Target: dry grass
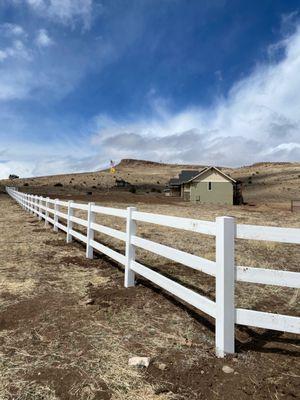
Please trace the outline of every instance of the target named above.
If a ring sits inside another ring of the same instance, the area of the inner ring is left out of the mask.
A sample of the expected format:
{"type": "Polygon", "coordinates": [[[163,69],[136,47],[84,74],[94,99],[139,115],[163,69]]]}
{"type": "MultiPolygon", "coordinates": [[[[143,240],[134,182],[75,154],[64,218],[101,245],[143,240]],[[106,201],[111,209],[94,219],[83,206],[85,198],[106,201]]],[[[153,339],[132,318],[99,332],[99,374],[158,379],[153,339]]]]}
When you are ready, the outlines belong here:
{"type": "MultiPolygon", "coordinates": [[[[152,386],[144,382],[140,370],[129,368],[127,364],[130,351],[123,346],[123,334],[121,329],[125,327],[116,315],[116,333],[112,335],[111,323],[99,322],[96,310],[87,309],[81,302],[87,295],[87,285],[98,287],[108,287],[110,276],[102,276],[100,270],[92,267],[92,260],[88,268],[85,267],[82,249],[75,245],[63,246],[64,236],[43,228],[36,220],[25,214],[7,198],[2,197],[0,211],[2,225],[5,229],[5,236],[2,235],[1,250],[1,297],[0,308],[2,320],[0,334],[1,346],[0,369],[1,378],[0,389],[0,399],[7,399],[43,399],[51,400],[62,398],[96,399],[99,392],[110,389],[113,399],[152,399],[154,391],[152,386]],[[67,387],[65,392],[55,395],[57,376],[51,380],[51,374],[44,372],[52,370],[63,371],[63,375],[70,371],[75,371],[74,382],[67,387]],[[65,264],[66,257],[83,259],[82,266],[65,264]],[[48,381],[44,374],[49,375],[48,381]]],[[[160,395],[156,399],[168,399],[169,395],[160,395]]],[[[133,330],[129,318],[127,330],[133,330]]],[[[101,264],[106,267],[105,262],[101,264]]]]}
{"type": "MultiPolygon", "coordinates": [[[[101,399],[132,400],[136,399],[153,400],[213,398],[249,398],[239,391],[246,387],[249,394],[254,386],[257,399],[276,398],[278,389],[281,394],[278,398],[290,398],[284,395],[287,386],[293,396],[297,391],[294,375],[298,376],[300,367],[294,354],[299,348],[291,335],[281,337],[283,349],[270,338],[267,344],[281,351],[260,353],[259,330],[253,331],[254,347],[247,353],[247,342],[251,343],[251,330],[236,331],[241,348],[237,361],[215,360],[213,327],[211,320],[151,287],[139,285],[134,289],[123,290],[123,273],[101,256],[93,260],[85,260],[83,248],[78,244],[65,245],[65,234],[56,234],[33,217],[25,213],[11,200],[3,195],[0,199],[0,221],[3,234],[0,244],[2,262],[0,268],[0,341],[1,345],[0,370],[0,399],[79,399],[96,400],[101,399]],[[148,372],[127,367],[128,358],[134,355],[149,355],[155,361],[148,372]],[[225,362],[238,369],[238,374],[229,379],[223,376],[221,369],[225,362]],[[155,362],[165,361],[168,366],[167,373],[157,370],[155,362]],[[93,305],[87,306],[83,302],[90,297],[95,300],[93,305]],[[292,358],[294,365],[293,370],[288,370],[292,358]],[[246,334],[246,343],[243,351],[243,341],[246,334]],[[277,386],[274,392],[274,381],[277,386]]],[[[168,205],[141,204],[137,205],[139,210],[211,220],[220,215],[234,215],[239,222],[271,225],[298,226],[298,220],[285,210],[275,210],[265,213],[264,208],[252,209],[232,207],[197,207],[190,204],[168,205]]],[[[286,245],[264,242],[250,242],[239,240],[237,244],[237,264],[299,271],[299,246],[286,245]]],[[[236,301],[239,306],[300,315],[298,291],[261,285],[237,284],[236,301]]],[[[215,244],[213,239],[207,236],[167,229],[149,224],[139,224],[138,235],[214,260],[215,244]]],[[[138,260],[212,298],[214,294],[214,280],[210,277],[147,252],[138,251],[138,260]]],[[[96,222],[124,230],[126,225],[121,219],[98,215],[96,222]]],[[[97,235],[98,240],[124,253],[124,245],[103,235],[97,235]]],[[[106,205],[123,208],[125,204],[108,202],[106,205]]],[[[76,212],[77,216],[85,217],[83,212],[76,212]]]]}

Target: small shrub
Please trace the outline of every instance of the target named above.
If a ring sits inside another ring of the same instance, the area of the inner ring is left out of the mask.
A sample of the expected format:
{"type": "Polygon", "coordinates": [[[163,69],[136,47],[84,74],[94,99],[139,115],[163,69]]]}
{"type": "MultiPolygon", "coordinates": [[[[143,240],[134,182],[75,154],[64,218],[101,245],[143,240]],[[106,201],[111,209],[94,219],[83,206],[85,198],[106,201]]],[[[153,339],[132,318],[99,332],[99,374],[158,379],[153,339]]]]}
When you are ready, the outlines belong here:
{"type": "Polygon", "coordinates": [[[88,191],[87,194],[88,195],[92,195],[92,191],[88,191]]]}
{"type": "Polygon", "coordinates": [[[136,191],[136,187],[135,186],[131,186],[129,190],[130,193],[134,193],[135,195],[136,191]]]}
{"type": "Polygon", "coordinates": [[[161,189],[157,188],[151,188],[151,192],[160,193],[161,193],[161,189]]]}
{"type": "Polygon", "coordinates": [[[59,182],[57,183],[56,184],[55,182],[54,187],[63,187],[63,184],[59,182]]]}
{"type": "Polygon", "coordinates": [[[24,186],[29,186],[29,184],[28,183],[24,183],[23,187],[24,186]]]}
{"type": "Polygon", "coordinates": [[[14,174],[10,174],[9,177],[9,179],[13,180],[14,179],[19,179],[19,176],[14,174]]]}
{"type": "Polygon", "coordinates": [[[91,187],[94,189],[98,188],[94,185],[91,187]]]}

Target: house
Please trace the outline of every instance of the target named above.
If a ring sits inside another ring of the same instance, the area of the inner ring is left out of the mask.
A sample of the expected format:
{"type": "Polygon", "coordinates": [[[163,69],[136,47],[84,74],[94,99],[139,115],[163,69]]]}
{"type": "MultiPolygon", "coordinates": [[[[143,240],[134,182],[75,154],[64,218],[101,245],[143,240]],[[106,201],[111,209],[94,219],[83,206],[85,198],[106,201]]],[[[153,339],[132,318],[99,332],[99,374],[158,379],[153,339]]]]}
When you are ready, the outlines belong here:
{"type": "Polygon", "coordinates": [[[164,192],[166,196],[174,196],[178,197],[182,196],[182,184],[192,178],[198,174],[199,174],[199,171],[193,170],[182,170],[178,177],[179,178],[171,178],[164,192]]]}
{"type": "Polygon", "coordinates": [[[242,204],[241,183],[235,180],[217,168],[215,167],[207,167],[197,174],[197,175],[186,181],[182,184],[181,193],[184,200],[199,203],[223,204],[227,205],[238,204],[242,204]]]}

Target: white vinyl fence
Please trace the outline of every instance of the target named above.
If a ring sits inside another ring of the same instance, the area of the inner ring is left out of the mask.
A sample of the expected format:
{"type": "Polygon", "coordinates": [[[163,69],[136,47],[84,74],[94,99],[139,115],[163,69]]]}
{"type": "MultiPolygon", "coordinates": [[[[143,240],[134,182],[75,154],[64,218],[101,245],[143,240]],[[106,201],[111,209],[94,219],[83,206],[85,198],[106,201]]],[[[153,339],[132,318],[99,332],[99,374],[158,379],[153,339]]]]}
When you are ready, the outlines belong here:
{"type": "Polygon", "coordinates": [[[216,353],[218,357],[223,357],[227,354],[234,353],[235,324],[250,326],[300,334],[300,317],[236,308],[234,302],[235,281],[248,282],[294,288],[300,288],[300,273],[243,266],[235,266],[235,252],[234,248],[235,238],[300,244],[300,229],[290,228],[283,228],[236,224],[233,217],[219,217],[213,222],[141,212],[132,207],[121,209],[98,206],[93,203],[83,204],[70,201],[62,201],[19,192],[15,188],[7,187],[5,191],[27,211],[45,220],[45,224],[51,223],[56,231],[61,230],[66,232],[68,244],[74,237],[86,244],[86,258],[92,258],[94,248],[121,264],[125,266],[125,287],[135,286],[135,274],[141,275],[163,289],[214,318],[216,322],[216,353]],[[152,270],[135,260],[135,247],[141,248],[215,277],[216,281],[216,291],[215,302],[180,284],[152,270]],[[214,236],[216,241],[216,259],[213,261],[164,245],[145,239],[136,235],[136,226],[139,221],[214,236]],[[126,232],[121,231],[95,223],[95,214],[102,214],[118,217],[126,220],[126,232]],[[94,240],[94,232],[99,232],[120,240],[126,243],[126,250],[124,255],[94,240]],[[74,216],[74,210],[87,210],[87,220],[74,216]],[[86,236],[73,229],[73,222],[86,228],[86,236]],[[67,213],[60,212],[60,207],[67,207],[67,213]]]}

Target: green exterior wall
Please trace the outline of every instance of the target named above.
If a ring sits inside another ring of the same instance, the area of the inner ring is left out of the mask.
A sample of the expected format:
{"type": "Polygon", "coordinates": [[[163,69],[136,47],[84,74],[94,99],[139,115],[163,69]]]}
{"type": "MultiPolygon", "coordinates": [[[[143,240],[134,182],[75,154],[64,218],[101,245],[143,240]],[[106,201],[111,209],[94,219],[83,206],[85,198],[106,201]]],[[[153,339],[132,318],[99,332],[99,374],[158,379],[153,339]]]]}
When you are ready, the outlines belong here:
{"type": "Polygon", "coordinates": [[[224,204],[233,205],[233,186],[231,182],[211,182],[211,191],[208,190],[208,182],[196,182],[191,185],[191,192],[190,199],[192,202],[199,203],[224,204]]]}

